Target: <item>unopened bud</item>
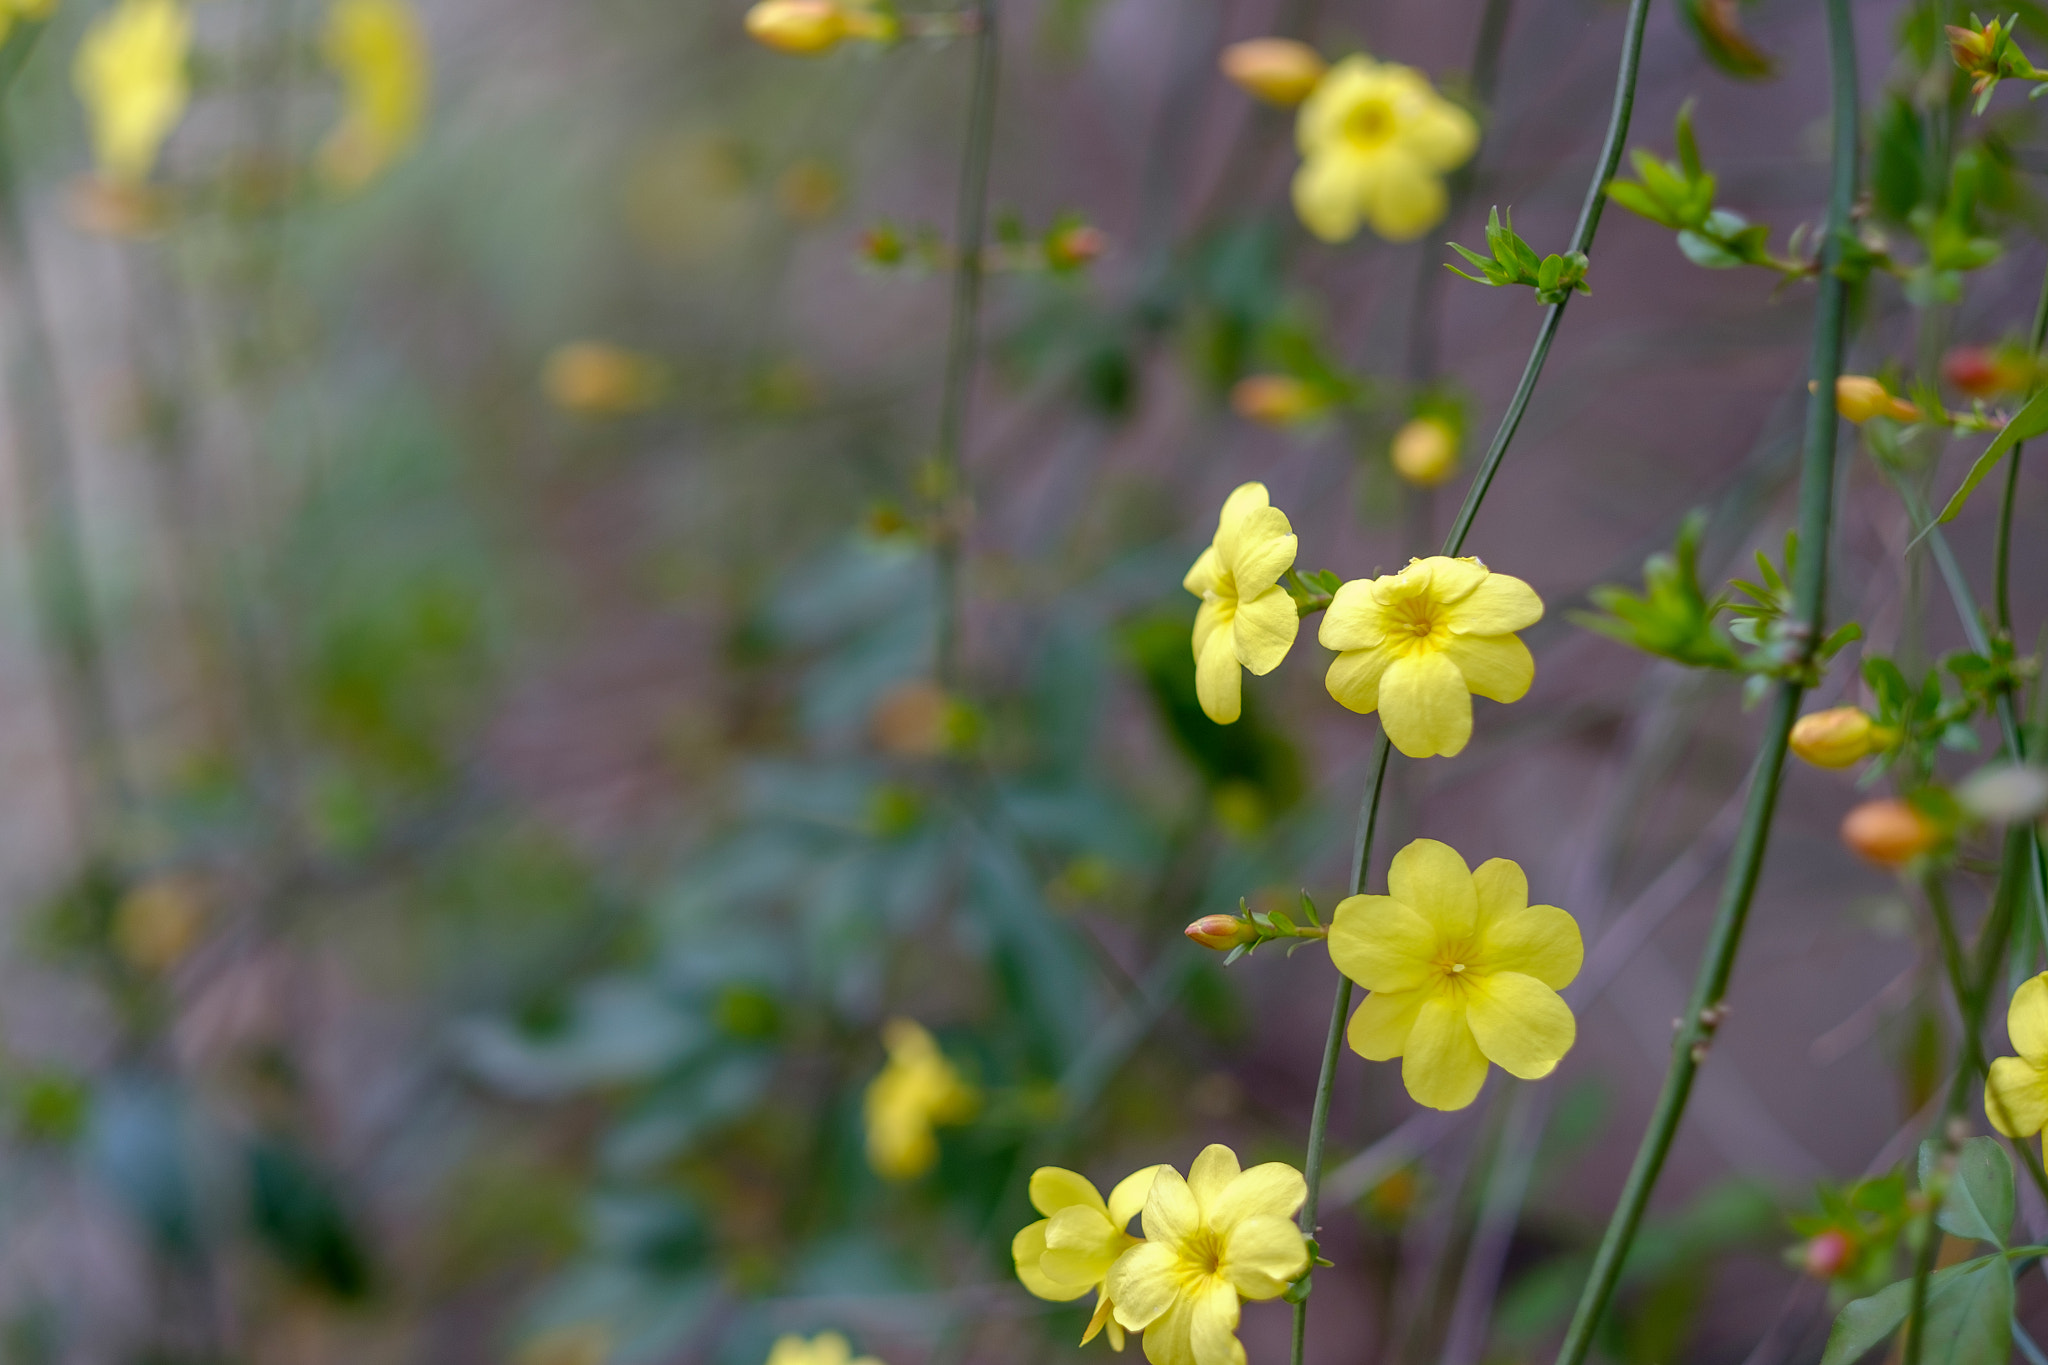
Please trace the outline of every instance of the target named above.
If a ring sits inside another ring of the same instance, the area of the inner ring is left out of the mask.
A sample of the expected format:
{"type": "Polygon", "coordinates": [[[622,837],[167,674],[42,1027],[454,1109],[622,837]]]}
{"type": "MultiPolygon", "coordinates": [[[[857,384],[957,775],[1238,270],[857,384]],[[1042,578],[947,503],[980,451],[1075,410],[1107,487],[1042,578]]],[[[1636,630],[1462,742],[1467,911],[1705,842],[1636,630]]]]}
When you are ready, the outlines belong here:
{"type": "Polygon", "coordinates": [[[659,360],[604,342],[587,341],[565,344],[549,355],[543,371],[542,387],[549,400],[563,410],[585,416],[602,417],[619,416],[652,408],[661,398],[666,376],[659,360]]]}
{"type": "Polygon", "coordinates": [[[1228,79],[1258,99],[1284,108],[1301,104],[1320,81],[1328,66],[1320,55],[1309,45],[1292,39],[1268,37],[1240,42],[1225,48],[1219,58],[1219,67],[1228,79]]]}
{"type": "Polygon", "coordinates": [[[1897,799],[1881,799],[1867,802],[1851,810],[1842,823],[1840,836],[1851,850],[1879,866],[1896,869],[1941,845],[1943,832],[1939,825],[1905,801],[1897,799]]]}
{"type": "Polygon", "coordinates": [[[1889,727],[1877,725],[1871,716],[1858,707],[1844,706],[1807,714],[1794,723],[1790,737],[1790,747],[1798,757],[1817,767],[1835,769],[1848,767],[1896,741],[1896,733],[1889,727]]]}
{"type": "Polygon", "coordinates": [[[1456,470],[1459,454],[1457,434],[1449,423],[1435,417],[1418,417],[1407,422],[1396,434],[1391,445],[1390,459],[1397,474],[1411,484],[1425,488],[1435,486],[1450,477],[1456,470]]]}
{"type": "Polygon", "coordinates": [[[1239,416],[1265,425],[1284,428],[1301,425],[1321,415],[1327,405],[1322,394],[1306,382],[1286,375],[1262,374],[1247,377],[1233,387],[1230,403],[1239,416]]]}
{"type": "Polygon", "coordinates": [[[1841,1275],[1848,1268],[1854,1252],[1854,1246],[1847,1234],[1838,1229],[1830,1229],[1814,1236],[1807,1241],[1801,1255],[1801,1265],[1804,1272],[1816,1278],[1831,1279],[1841,1275]]]}
{"type": "Polygon", "coordinates": [[[1196,943],[1215,950],[1222,951],[1255,941],[1258,936],[1256,928],[1249,921],[1232,915],[1219,913],[1204,916],[1186,927],[1184,934],[1196,943]]]}
{"type": "Polygon", "coordinates": [[[1868,376],[1842,375],[1836,380],[1836,403],[1839,414],[1847,420],[1859,425],[1877,416],[1884,416],[1896,421],[1908,423],[1921,420],[1921,410],[1915,404],[1891,395],[1879,380],[1868,376]]]}
{"type": "Polygon", "coordinates": [[[2028,387],[2033,369],[2022,356],[2001,353],[1984,347],[1958,347],[1948,353],[1942,364],[1942,378],[1955,389],[1973,398],[1987,398],[2020,391],[2028,387]]]}
{"type": "Polygon", "coordinates": [[[1047,263],[1053,270],[1073,270],[1092,262],[1101,255],[1107,246],[1108,238],[1099,229],[1087,224],[1074,224],[1052,230],[1045,238],[1044,249],[1047,263]]]}
{"type": "Polygon", "coordinates": [[[1999,34],[1999,25],[1996,21],[1980,30],[1948,25],[1945,30],[1954,60],[1961,69],[1974,74],[1984,72],[1999,34]]]}
{"type": "Polygon", "coordinates": [[[767,47],[792,55],[817,55],[831,50],[846,36],[847,28],[841,7],[832,0],[759,0],[746,12],[745,27],[750,36],[767,47]]]}

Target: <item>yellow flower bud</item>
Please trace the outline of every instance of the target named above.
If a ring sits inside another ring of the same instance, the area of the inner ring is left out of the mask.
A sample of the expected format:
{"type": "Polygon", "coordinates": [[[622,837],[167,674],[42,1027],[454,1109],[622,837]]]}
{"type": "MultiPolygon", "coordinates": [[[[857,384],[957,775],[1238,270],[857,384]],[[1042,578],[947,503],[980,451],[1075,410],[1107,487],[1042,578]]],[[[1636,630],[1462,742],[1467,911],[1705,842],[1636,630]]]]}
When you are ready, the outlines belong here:
{"type": "Polygon", "coordinates": [[[1275,374],[1261,374],[1247,377],[1233,387],[1230,404],[1241,417],[1273,427],[1290,427],[1303,424],[1322,414],[1327,405],[1323,396],[1310,384],[1290,376],[1275,374]]]}
{"type": "Polygon", "coordinates": [[[1867,802],[1851,810],[1841,826],[1841,836],[1850,849],[1873,863],[1889,868],[1897,868],[1938,847],[1943,840],[1943,831],[1935,822],[1901,799],[1882,799],[1867,802]]]}
{"type": "Polygon", "coordinates": [[[1251,942],[1257,937],[1257,930],[1249,922],[1232,915],[1219,913],[1205,916],[1187,926],[1184,932],[1188,938],[1201,945],[1221,952],[1251,942]]]}
{"type": "Polygon", "coordinates": [[[1798,757],[1817,767],[1834,769],[1845,768],[1881,749],[1889,747],[1896,737],[1889,727],[1880,726],[1862,709],[1851,705],[1807,714],[1798,720],[1791,732],[1790,747],[1798,757]]]}
{"type": "Polygon", "coordinates": [[[1218,65],[1228,79],[1258,99],[1284,108],[1300,104],[1318,84],[1328,67],[1319,54],[1309,45],[1292,39],[1267,37],[1240,42],[1223,49],[1218,65]]]}
{"type": "Polygon", "coordinates": [[[1450,477],[1456,470],[1459,454],[1457,434],[1449,423],[1434,417],[1418,417],[1405,424],[1393,438],[1390,455],[1394,469],[1401,478],[1418,487],[1433,487],[1450,477]]]}
{"type": "Polygon", "coordinates": [[[1842,375],[1836,381],[1836,403],[1839,414],[1847,420],[1859,425],[1877,416],[1884,416],[1896,421],[1909,423],[1921,420],[1922,412],[1915,404],[1891,395],[1879,380],[1868,376],[1842,375]]]}
{"type": "Polygon", "coordinates": [[[547,359],[541,382],[548,399],[564,411],[595,417],[619,416],[652,408],[660,399],[666,378],[661,363],[650,357],[603,342],[585,341],[559,346],[547,359]]]}
{"type": "Polygon", "coordinates": [[[845,17],[840,6],[832,0],[760,0],[747,11],[745,23],[748,34],[757,41],[778,51],[795,55],[816,55],[832,50],[846,35],[845,17]]]}

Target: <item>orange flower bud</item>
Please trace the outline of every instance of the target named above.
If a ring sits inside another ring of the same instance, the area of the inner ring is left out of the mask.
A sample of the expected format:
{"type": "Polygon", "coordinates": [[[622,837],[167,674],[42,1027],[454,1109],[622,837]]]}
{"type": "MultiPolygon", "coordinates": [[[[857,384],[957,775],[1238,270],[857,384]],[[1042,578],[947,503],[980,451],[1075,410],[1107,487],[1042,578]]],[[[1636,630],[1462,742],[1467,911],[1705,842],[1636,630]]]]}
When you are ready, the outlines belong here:
{"type": "Polygon", "coordinates": [[[1830,1279],[1840,1275],[1847,1269],[1854,1255],[1854,1244],[1846,1233],[1838,1229],[1829,1229],[1809,1239],[1802,1251],[1801,1262],[1804,1271],[1815,1278],[1830,1279]]]}
{"type": "Polygon", "coordinates": [[[1966,72],[1979,73],[1984,71],[1997,36],[1996,21],[1982,31],[1955,26],[1947,26],[1945,30],[1954,59],[1959,67],[1966,72]]]}
{"type": "Polygon", "coordinates": [[[1891,728],[1877,725],[1869,714],[1855,706],[1844,706],[1807,714],[1800,718],[1791,730],[1790,747],[1798,757],[1817,767],[1836,769],[1848,767],[1897,740],[1891,728]]]}
{"type": "Polygon", "coordinates": [[[2032,376],[2033,367],[2018,355],[2004,354],[1982,347],[1959,347],[1950,351],[1943,361],[1942,374],[1945,381],[1960,392],[1975,398],[1989,398],[2026,389],[2032,376]]]}
{"type": "Polygon", "coordinates": [[[1881,382],[1871,376],[1841,375],[1836,381],[1836,402],[1839,415],[1857,425],[1881,415],[1896,421],[1910,423],[1921,419],[1922,413],[1916,405],[1891,395],[1881,382]]]}
{"type": "Polygon", "coordinates": [[[1425,488],[1435,486],[1450,477],[1456,470],[1459,454],[1457,434],[1447,422],[1435,417],[1419,417],[1409,421],[1395,434],[1389,456],[1398,475],[1411,484],[1425,488]]]}
{"type": "Polygon", "coordinates": [[[832,50],[847,34],[842,8],[832,0],[759,0],[746,13],[745,26],[748,34],[758,42],[775,50],[795,55],[816,55],[832,50]]]}
{"type": "Polygon", "coordinates": [[[1199,919],[1183,930],[1186,936],[1202,946],[1221,951],[1254,941],[1258,937],[1256,928],[1248,921],[1229,914],[1210,914],[1199,919]]]}
{"type": "Polygon", "coordinates": [[[1307,44],[1284,38],[1259,38],[1230,45],[1220,54],[1219,67],[1228,79],[1258,99],[1284,108],[1300,104],[1320,81],[1327,67],[1321,56],[1307,44]]]}
{"type": "Polygon", "coordinates": [[[611,417],[647,410],[660,400],[665,381],[663,366],[653,358],[603,342],[585,341],[559,346],[548,358],[542,374],[542,387],[548,399],[561,409],[584,416],[611,417]]]}
{"type": "Polygon", "coordinates": [[[1231,391],[1231,406],[1241,417],[1273,427],[1290,427],[1303,424],[1320,415],[1327,405],[1322,395],[1309,384],[1290,376],[1275,374],[1259,374],[1242,379],[1231,391]]]}
{"type": "Polygon", "coordinates": [[[1058,229],[1048,234],[1044,246],[1048,265],[1055,270],[1069,270],[1088,264],[1100,256],[1107,247],[1108,239],[1099,229],[1087,224],[1075,224],[1058,229]]]}
{"type": "Polygon", "coordinates": [[[1849,848],[1869,861],[1888,868],[1897,868],[1939,847],[1944,834],[1937,824],[1902,799],[1881,799],[1867,802],[1851,810],[1841,825],[1841,836],[1849,848]]]}

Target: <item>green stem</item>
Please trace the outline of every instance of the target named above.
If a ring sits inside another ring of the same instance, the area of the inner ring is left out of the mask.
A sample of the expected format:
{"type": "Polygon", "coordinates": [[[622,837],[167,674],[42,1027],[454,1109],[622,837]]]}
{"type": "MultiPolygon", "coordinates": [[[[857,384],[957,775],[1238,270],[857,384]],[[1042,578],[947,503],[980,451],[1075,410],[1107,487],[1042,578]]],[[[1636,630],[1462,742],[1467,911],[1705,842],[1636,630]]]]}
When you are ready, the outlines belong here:
{"type": "MultiPolygon", "coordinates": [[[[2025,442],[2015,444],[2009,455],[1996,532],[1994,590],[1998,627],[2003,637],[2009,641],[2013,638],[2009,585],[2010,552],[2014,507],[2025,442]]],[[[2030,334],[2029,360],[2037,358],[2048,338],[2048,272],[2045,271],[2030,334]]]]}
{"type": "MultiPolygon", "coordinates": [[[[1778,685],[1753,775],[1741,829],[1714,922],[1659,1098],[1557,1358],[1558,1365],[1581,1365],[1618,1282],[1628,1251],[1685,1111],[1694,1079],[1723,1016],[1722,1004],[1765,855],[1792,724],[1802,695],[1798,672],[1778,685]]],[[[1810,368],[1815,387],[1809,401],[1800,495],[1800,546],[1794,585],[1795,619],[1805,627],[1804,664],[1821,636],[1833,506],[1837,418],[1833,398],[1842,352],[1846,283],[1836,271],[1856,189],[1859,114],[1854,39],[1847,0],[1827,0],[1833,105],[1832,186],[1810,368]]]]}
{"type": "Polygon", "coordinates": [[[971,394],[979,359],[980,307],[983,288],[989,169],[991,161],[999,58],[997,0],[977,0],[967,127],[956,212],[956,262],[950,327],[936,448],[932,468],[937,515],[934,536],[937,589],[937,672],[942,686],[957,686],[960,672],[962,538],[969,504],[965,495],[964,440],[971,394]]]}

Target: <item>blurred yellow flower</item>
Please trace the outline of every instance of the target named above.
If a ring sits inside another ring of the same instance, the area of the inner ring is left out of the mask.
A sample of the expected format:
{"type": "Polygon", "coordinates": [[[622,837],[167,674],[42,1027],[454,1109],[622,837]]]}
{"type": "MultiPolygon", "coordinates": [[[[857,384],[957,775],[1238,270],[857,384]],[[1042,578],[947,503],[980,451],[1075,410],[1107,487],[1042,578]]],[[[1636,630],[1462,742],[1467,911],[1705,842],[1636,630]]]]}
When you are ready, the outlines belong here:
{"type": "Polygon", "coordinates": [[[1408,757],[1452,756],[1464,749],[1472,730],[1471,694],[1510,704],[1525,695],[1534,678],[1533,658],[1514,632],[1536,623],[1544,615],[1541,601],[1525,581],[1489,571],[1478,559],[1435,556],[1411,561],[1401,573],[1345,583],[1335,595],[1319,630],[1320,644],[1341,652],[1326,676],[1326,688],[1339,703],[1362,714],[1377,711],[1390,742],[1408,757]]]}
{"type": "Polygon", "coordinates": [[[1234,489],[1223,506],[1214,540],[1185,575],[1183,587],[1203,600],[1193,627],[1192,645],[1197,664],[1197,694],[1205,714],[1220,725],[1236,721],[1241,713],[1241,666],[1260,676],[1271,672],[1284,659],[1298,632],[1299,616],[1294,602],[1277,580],[1294,562],[1298,542],[1284,513],[1270,505],[1266,486],[1252,481],[1234,489]]]}
{"type": "Polygon", "coordinates": [[[884,1068],[868,1086],[864,1101],[869,1165],[887,1180],[908,1180],[921,1176],[935,1164],[938,1153],[934,1126],[963,1123],[972,1117],[978,1106],[978,1095],[946,1060],[931,1035],[914,1021],[898,1018],[885,1024],[882,1038],[890,1056],[884,1068]]]}
{"type": "Polygon", "coordinates": [[[1304,425],[1322,416],[1330,406],[1330,396],[1315,386],[1293,376],[1266,373],[1247,376],[1233,386],[1230,396],[1231,407],[1240,417],[1281,429],[1304,425]]]}
{"type": "MultiPolygon", "coordinates": [[[[1990,1066],[1985,1092],[1985,1112],[1992,1126],[2001,1134],[2014,1139],[2032,1136],[2048,1125],[2048,972],[2023,982],[2010,1001],[2007,1020],[2009,1036],[2018,1056],[1997,1058],[1990,1066]]],[[[2048,1139],[2044,1139],[2044,1151],[2048,1151],[2048,1139]]]]}
{"type": "Polygon", "coordinates": [[[342,119],[320,149],[320,169],[330,184],[342,189],[357,189],[415,143],[423,120],[429,85],[429,68],[424,37],[416,14],[406,0],[334,0],[328,11],[323,41],[324,58],[341,79],[344,94],[342,119]]]}
{"type": "Polygon", "coordinates": [[[1791,750],[1803,760],[1818,767],[1836,769],[1848,767],[1875,752],[1898,742],[1898,733],[1890,727],[1878,725],[1868,713],[1856,706],[1843,706],[1806,714],[1800,717],[1791,730],[1789,740],[1791,750]]]}
{"type": "Polygon", "coordinates": [[[1860,425],[1880,415],[1902,423],[1912,423],[1921,420],[1923,414],[1917,405],[1892,395],[1880,381],[1873,377],[1856,375],[1841,375],[1836,381],[1836,403],[1839,415],[1850,422],[1860,425]]]}
{"type": "Polygon", "coordinates": [[[848,1339],[838,1332],[824,1332],[808,1340],[798,1335],[788,1334],[777,1338],[771,1349],[765,1365],[883,1365],[877,1358],[870,1356],[853,1357],[848,1339]]]}
{"type": "Polygon", "coordinates": [[[4,43],[17,22],[37,22],[47,18],[54,11],[56,0],[0,0],[0,43],[4,43]]]}
{"type": "Polygon", "coordinates": [[[616,417],[650,409],[660,401],[667,381],[664,365],[652,357],[604,342],[584,341],[562,344],[549,355],[543,368],[542,389],[550,401],[565,411],[592,417],[616,417]]]}
{"type": "Polygon", "coordinates": [[[1302,104],[1297,123],[1297,142],[1304,160],[1293,182],[1293,202],[1303,223],[1320,239],[1333,243],[1349,240],[1363,223],[1386,240],[1412,241],[1444,219],[1449,199],[1441,177],[1468,160],[1478,145],[1478,124],[1467,111],[1437,94],[1424,74],[1408,67],[1353,55],[1332,68],[1302,104]]]}
{"type": "Polygon", "coordinates": [[[1025,1227],[1013,1238],[1012,1251],[1019,1279],[1033,1295],[1061,1303],[1098,1290],[1096,1307],[1080,1344],[1085,1344],[1106,1328],[1112,1348],[1123,1350],[1125,1329],[1113,1319],[1111,1299],[1102,1284],[1121,1254],[1141,1241],[1127,1232],[1130,1220],[1142,1210],[1154,1177],[1164,1167],[1154,1166],[1137,1171],[1117,1184],[1106,1202],[1092,1184],[1079,1174],[1056,1167],[1039,1168],[1031,1177],[1029,1193],[1033,1206],[1046,1217],[1025,1227]]]}
{"type": "Polygon", "coordinates": [[[1256,98],[1281,107],[1297,106],[1312,92],[1328,68],[1323,58],[1309,45],[1293,39],[1268,37],[1237,42],[1224,48],[1219,58],[1219,68],[1229,80],[1256,98]]]}
{"type": "Polygon", "coordinates": [[[1575,1042],[1575,1018],[1558,993],[1576,977],[1584,955],[1581,937],[1573,917],[1555,906],[1529,906],[1527,879],[1516,862],[1493,858],[1473,873],[1454,849],[1434,840],[1417,839],[1395,856],[1388,872],[1389,895],[1349,897],[1337,906],[1329,933],[1329,956],[1342,973],[1371,992],[1348,1023],[1350,1046],[1369,1061],[1403,1060],[1403,1082],[1414,1100],[1431,1108],[1454,1111],[1470,1104],[1484,1084],[1490,1062],[1525,1080],[1547,1076],[1575,1042]]]}
{"type": "Polygon", "coordinates": [[[1439,417],[1424,416],[1411,419],[1394,436],[1390,450],[1391,463],[1399,476],[1412,485],[1427,488],[1442,483],[1456,471],[1458,460],[1458,434],[1449,423],[1439,417]]]}
{"type": "Polygon", "coordinates": [[[890,16],[861,3],[843,3],[839,0],[760,0],[747,11],[744,23],[749,35],[764,46],[793,55],[820,55],[834,49],[845,37],[887,41],[897,36],[897,26],[890,16]]]}
{"type": "Polygon", "coordinates": [[[1283,1163],[1267,1163],[1242,1171],[1232,1149],[1215,1143],[1199,1153],[1185,1181],[1171,1166],[1158,1167],[1142,1212],[1146,1240],[1122,1253],[1104,1283],[1116,1319],[1126,1330],[1144,1330],[1144,1352],[1151,1365],[1243,1365],[1246,1353],[1236,1337],[1241,1300],[1268,1300],[1281,1296],[1310,1265],[1305,1239],[1291,1219],[1307,1195],[1302,1174],[1283,1163]]]}
{"type": "Polygon", "coordinates": [[[122,0],[93,23],[80,44],[73,67],[74,87],[87,108],[99,171],[110,179],[133,182],[148,178],[162,145],[183,114],[190,96],[186,69],[191,33],[190,15],[178,0],[122,0]]]}

